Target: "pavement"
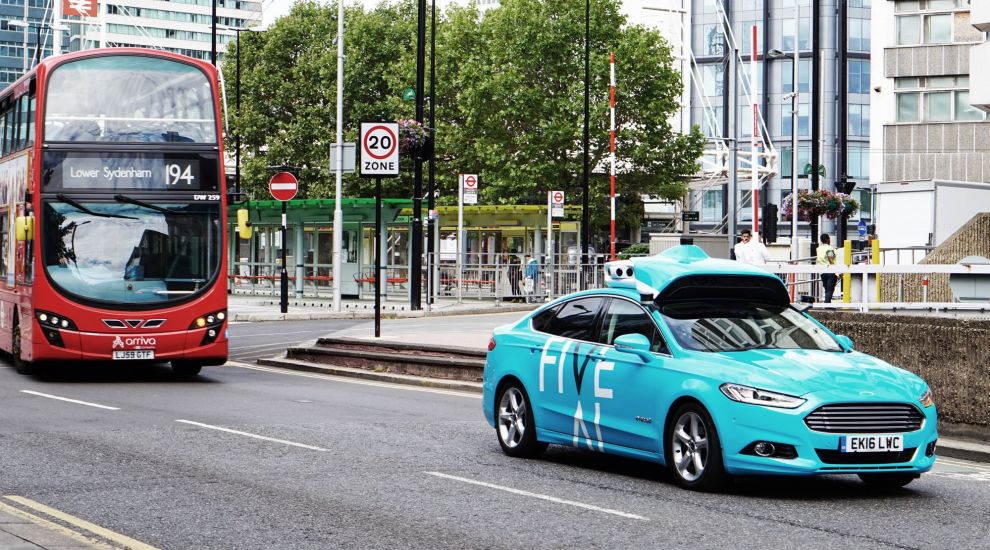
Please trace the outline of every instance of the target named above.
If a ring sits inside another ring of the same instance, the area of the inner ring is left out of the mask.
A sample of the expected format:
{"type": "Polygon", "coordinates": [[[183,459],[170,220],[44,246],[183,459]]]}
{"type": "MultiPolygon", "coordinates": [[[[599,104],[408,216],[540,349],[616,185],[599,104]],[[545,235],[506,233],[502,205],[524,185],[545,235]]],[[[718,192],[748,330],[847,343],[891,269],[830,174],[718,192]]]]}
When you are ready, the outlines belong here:
{"type": "MultiPolygon", "coordinates": [[[[251,296],[233,294],[228,296],[228,309],[231,321],[240,322],[291,320],[354,319],[374,319],[374,300],[344,299],[341,304],[341,311],[337,312],[333,311],[331,299],[321,298],[294,298],[289,300],[286,314],[280,313],[280,303],[277,297],[251,296]]],[[[383,301],[381,318],[386,319],[435,317],[453,315],[488,314],[502,312],[523,312],[532,310],[538,304],[484,300],[466,298],[459,302],[455,299],[438,299],[434,304],[428,305],[424,303],[422,310],[411,310],[408,302],[395,300],[383,301]]]]}

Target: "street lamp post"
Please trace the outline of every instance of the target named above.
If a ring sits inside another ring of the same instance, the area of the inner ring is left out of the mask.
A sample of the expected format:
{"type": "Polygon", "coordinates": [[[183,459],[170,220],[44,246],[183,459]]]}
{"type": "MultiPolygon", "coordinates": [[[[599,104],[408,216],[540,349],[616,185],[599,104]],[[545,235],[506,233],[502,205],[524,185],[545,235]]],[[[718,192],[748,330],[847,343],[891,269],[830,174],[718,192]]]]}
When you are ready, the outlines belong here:
{"type": "Polygon", "coordinates": [[[235,182],[234,191],[236,196],[240,191],[240,161],[241,139],[240,125],[241,103],[240,53],[241,51],[240,36],[240,32],[255,32],[250,28],[240,28],[223,25],[217,25],[216,29],[235,32],[237,44],[235,62],[236,62],[235,81],[236,86],[235,105],[236,113],[238,120],[237,127],[237,131],[235,135],[235,182]]]}
{"type": "MultiPolygon", "coordinates": [[[[60,32],[68,30],[68,27],[60,24],[36,24],[21,20],[8,20],[7,23],[9,27],[29,29],[34,29],[36,36],[36,50],[34,62],[35,65],[39,63],[41,59],[41,52],[42,48],[41,39],[41,29],[48,29],[54,32],[60,32]]],[[[25,72],[28,67],[24,66],[25,72]]]]}
{"type": "Polygon", "coordinates": [[[794,14],[794,41],[792,54],[787,54],[774,48],[768,52],[768,58],[783,58],[790,57],[792,61],[792,88],[790,96],[792,106],[791,115],[791,140],[792,144],[791,167],[792,172],[791,183],[791,233],[790,256],[792,261],[797,261],[799,253],[797,237],[798,223],[798,128],[799,98],[799,17],[800,9],[795,3],[794,14]]]}

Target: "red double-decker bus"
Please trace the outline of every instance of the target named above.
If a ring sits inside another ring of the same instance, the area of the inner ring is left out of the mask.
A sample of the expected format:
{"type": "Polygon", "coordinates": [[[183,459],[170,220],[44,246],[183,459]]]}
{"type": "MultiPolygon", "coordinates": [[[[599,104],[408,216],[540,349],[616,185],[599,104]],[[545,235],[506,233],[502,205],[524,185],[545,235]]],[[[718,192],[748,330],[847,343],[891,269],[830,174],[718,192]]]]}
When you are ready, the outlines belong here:
{"type": "Polygon", "coordinates": [[[27,374],[37,362],[122,361],[170,362],[175,373],[195,376],[203,366],[225,363],[227,357],[226,318],[226,201],[217,71],[207,63],[162,51],[124,48],[88,50],[46,59],[0,94],[0,347],[11,354],[16,370],[27,374]]]}

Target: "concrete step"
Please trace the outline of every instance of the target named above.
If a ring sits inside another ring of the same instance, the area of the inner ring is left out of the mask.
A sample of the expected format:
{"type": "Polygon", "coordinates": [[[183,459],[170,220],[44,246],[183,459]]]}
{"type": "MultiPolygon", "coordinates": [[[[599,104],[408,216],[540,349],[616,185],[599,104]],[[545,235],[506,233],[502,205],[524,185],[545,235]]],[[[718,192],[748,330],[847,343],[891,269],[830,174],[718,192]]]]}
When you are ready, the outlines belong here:
{"type": "Polygon", "coordinates": [[[266,366],[355,378],[383,382],[475,393],[481,393],[483,387],[480,382],[446,379],[440,379],[423,376],[386,372],[373,371],[362,368],[347,367],[287,358],[258,359],[257,364],[266,366]]]}
{"type": "Polygon", "coordinates": [[[486,352],[474,349],[424,344],[413,344],[397,342],[334,338],[322,338],[313,346],[288,348],[285,359],[307,363],[359,369],[375,372],[427,377],[442,380],[481,382],[483,373],[486,352]]]}

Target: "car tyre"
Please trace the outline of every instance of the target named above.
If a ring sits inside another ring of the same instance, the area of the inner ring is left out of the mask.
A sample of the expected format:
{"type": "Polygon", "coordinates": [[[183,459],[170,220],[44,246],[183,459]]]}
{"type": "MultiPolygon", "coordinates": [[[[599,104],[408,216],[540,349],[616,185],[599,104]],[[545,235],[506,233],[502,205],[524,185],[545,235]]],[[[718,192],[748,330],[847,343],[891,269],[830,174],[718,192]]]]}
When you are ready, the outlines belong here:
{"type": "Polygon", "coordinates": [[[179,361],[171,361],[171,367],[174,374],[183,377],[190,377],[198,375],[202,368],[202,364],[179,361]]]}
{"type": "Polygon", "coordinates": [[[22,358],[22,340],[21,329],[16,317],[12,333],[12,343],[11,350],[12,362],[15,369],[19,374],[26,375],[32,374],[35,370],[33,363],[22,358]]]}
{"type": "Polygon", "coordinates": [[[667,466],[679,485],[687,489],[698,491],[715,491],[726,487],[732,478],[725,471],[719,437],[710,416],[702,406],[696,403],[690,402],[682,405],[674,412],[668,425],[664,439],[666,443],[665,454],[667,466]]]}
{"type": "Polygon", "coordinates": [[[548,444],[540,442],[536,439],[536,426],[530,401],[524,389],[518,383],[510,382],[501,388],[496,401],[495,417],[497,439],[504,453],[512,457],[529,458],[537,457],[546,450],[548,444]]]}
{"type": "Polygon", "coordinates": [[[904,473],[862,473],[857,475],[868,487],[884,490],[888,490],[901,488],[907,485],[920,476],[916,474],[904,473]]]}

